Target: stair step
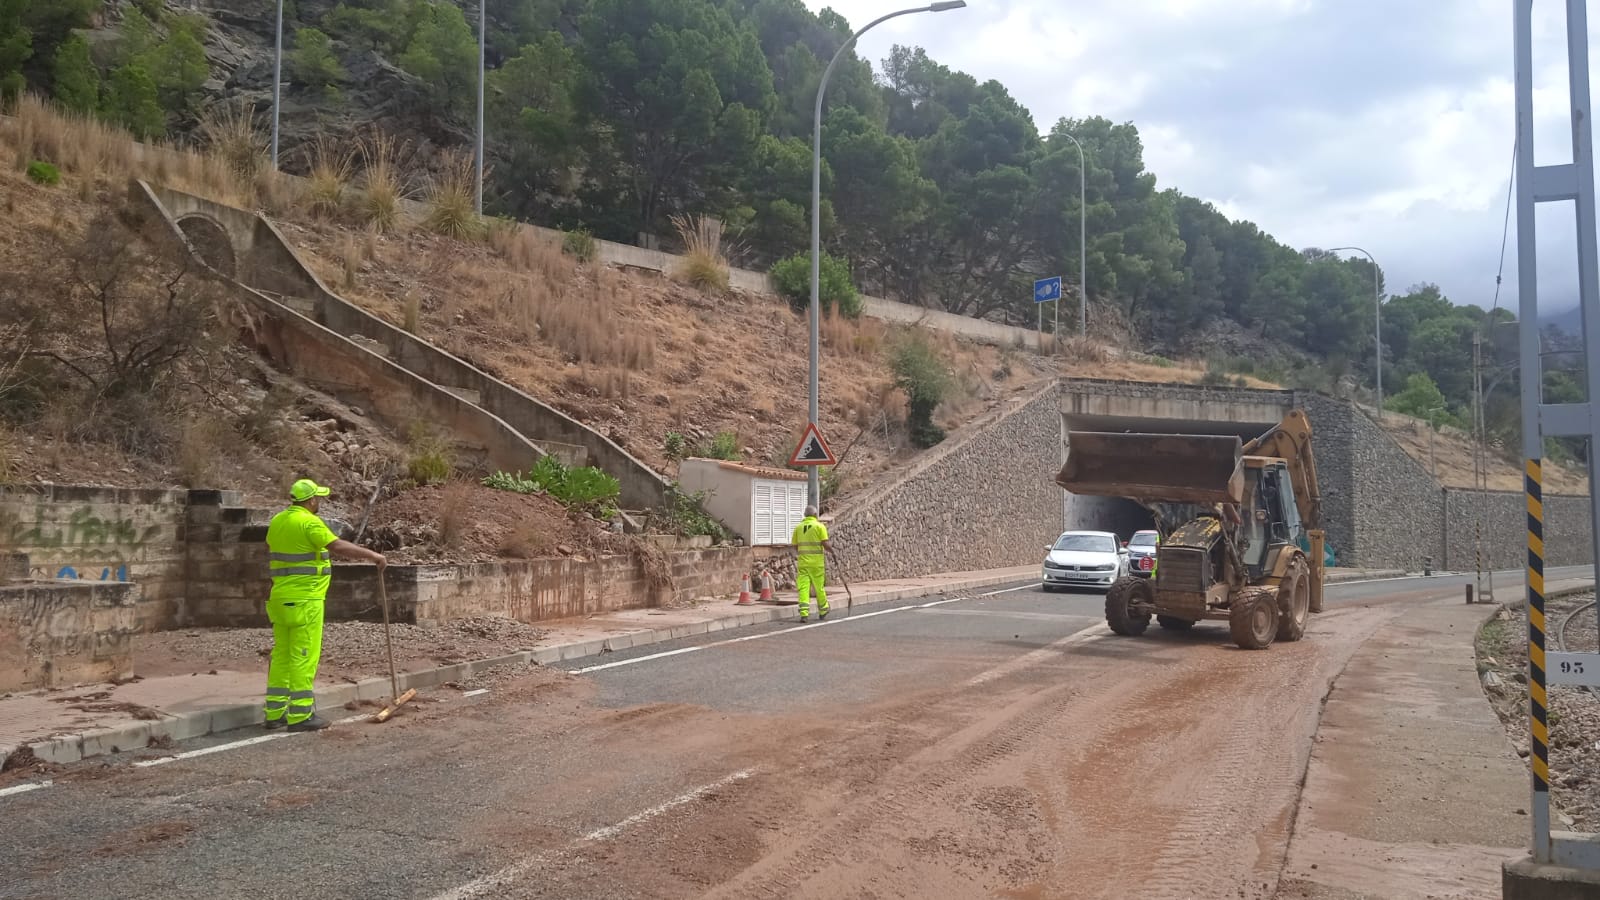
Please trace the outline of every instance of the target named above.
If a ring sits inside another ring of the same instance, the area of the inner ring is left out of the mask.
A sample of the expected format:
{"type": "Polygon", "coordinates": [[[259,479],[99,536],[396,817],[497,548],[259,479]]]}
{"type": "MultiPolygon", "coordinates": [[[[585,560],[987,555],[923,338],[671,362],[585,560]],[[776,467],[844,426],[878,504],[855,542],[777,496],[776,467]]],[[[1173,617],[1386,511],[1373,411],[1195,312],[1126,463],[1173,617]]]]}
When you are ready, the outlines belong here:
{"type": "Polygon", "coordinates": [[[376,354],[385,358],[390,358],[392,355],[387,346],[376,340],[360,334],[350,334],[347,339],[376,354]]]}
{"type": "Polygon", "coordinates": [[[450,393],[460,399],[472,405],[479,405],[481,397],[480,392],[476,390],[445,385],[438,385],[444,390],[450,393]]]}

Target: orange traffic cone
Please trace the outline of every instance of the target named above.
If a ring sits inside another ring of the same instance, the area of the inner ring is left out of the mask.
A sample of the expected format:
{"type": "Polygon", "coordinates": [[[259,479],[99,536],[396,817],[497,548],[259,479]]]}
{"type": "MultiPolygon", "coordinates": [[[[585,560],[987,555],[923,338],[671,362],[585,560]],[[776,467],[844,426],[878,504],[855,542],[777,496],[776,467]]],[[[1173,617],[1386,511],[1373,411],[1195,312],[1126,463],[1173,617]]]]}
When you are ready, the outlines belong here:
{"type": "Polygon", "coordinates": [[[771,602],[773,598],[772,580],[769,571],[763,570],[761,574],[761,584],[759,600],[763,602],[771,602]]]}
{"type": "Polygon", "coordinates": [[[750,590],[751,586],[750,578],[748,573],[743,576],[740,594],[736,605],[753,605],[754,601],[752,599],[750,590]]]}

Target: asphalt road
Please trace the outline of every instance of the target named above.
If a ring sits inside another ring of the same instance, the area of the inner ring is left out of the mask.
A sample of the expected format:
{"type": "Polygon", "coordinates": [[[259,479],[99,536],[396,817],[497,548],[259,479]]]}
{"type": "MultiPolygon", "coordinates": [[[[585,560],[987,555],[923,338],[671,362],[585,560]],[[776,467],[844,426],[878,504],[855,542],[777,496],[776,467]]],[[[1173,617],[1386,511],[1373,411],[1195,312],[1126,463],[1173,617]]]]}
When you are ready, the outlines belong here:
{"type": "MultiPolygon", "coordinates": [[[[503,674],[476,697],[442,690],[386,726],[357,723],[152,766],[133,762],[252,738],[251,730],[65,768],[43,789],[0,797],[0,898],[117,897],[203,898],[268,896],[360,898],[700,896],[712,891],[787,894],[794,875],[772,861],[773,842],[792,840],[782,825],[836,803],[883,794],[884,785],[940,781],[943,755],[984,762],[1015,751],[1067,702],[1093,705],[1107,673],[1158,672],[1177,663],[1197,672],[1303,648],[1317,639],[1259,654],[1228,654],[1226,623],[1204,623],[1188,635],[1153,632],[1140,640],[1103,638],[1101,595],[1042,593],[1032,584],[972,596],[859,608],[847,619],[841,601],[826,624],[774,623],[573,662],[567,670],[531,668],[503,674]],[[739,887],[753,866],[767,879],[739,887]]],[[[1469,577],[1441,577],[1329,586],[1329,610],[1392,605],[1460,594],[1469,577]]],[[[843,882],[793,894],[826,896],[845,883],[862,896],[894,896],[901,889],[860,871],[843,882]]],[[[961,892],[977,881],[924,881],[924,892],[961,892]]],[[[1502,601],[1521,585],[1515,573],[1497,580],[1502,601]]],[[[1589,574],[1586,567],[1550,571],[1548,582],[1589,574]]],[[[1018,884],[1029,878],[1025,866],[1006,876],[1018,884]]]]}

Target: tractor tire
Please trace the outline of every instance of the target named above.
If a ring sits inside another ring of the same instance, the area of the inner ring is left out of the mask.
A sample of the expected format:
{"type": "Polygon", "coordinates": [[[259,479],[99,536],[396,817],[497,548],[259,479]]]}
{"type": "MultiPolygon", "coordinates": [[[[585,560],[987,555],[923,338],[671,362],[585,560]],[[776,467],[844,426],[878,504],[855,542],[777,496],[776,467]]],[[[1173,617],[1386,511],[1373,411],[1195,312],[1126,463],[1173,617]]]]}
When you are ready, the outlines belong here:
{"type": "Polygon", "coordinates": [[[1299,641],[1304,636],[1310,611],[1310,569],[1303,558],[1296,558],[1290,564],[1277,592],[1277,601],[1279,609],[1279,620],[1277,630],[1277,640],[1287,642],[1299,641]]]}
{"type": "Polygon", "coordinates": [[[1258,650],[1269,648],[1277,636],[1279,616],[1276,591],[1269,588],[1246,587],[1235,597],[1231,605],[1229,622],[1232,639],[1241,649],[1258,650]]]}
{"type": "Polygon", "coordinates": [[[1107,624],[1115,634],[1123,636],[1138,636],[1144,633],[1148,627],[1151,617],[1149,613],[1137,613],[1132,610],[1133,603],[1151,603],[1154,598],[1153,588],[1145,580],[1132,576],[1125,576],[1113,583],[1106,595],[1105,609],[1107,624]]]}
{"type": "Polygon", "coordinates": [[[1186,632],[1192,629],[1196,623],[1194,620],[1165,615],[1158,615],[1156,618],[1160,627],[1167,630],[1179,632],[1186,632]]]}

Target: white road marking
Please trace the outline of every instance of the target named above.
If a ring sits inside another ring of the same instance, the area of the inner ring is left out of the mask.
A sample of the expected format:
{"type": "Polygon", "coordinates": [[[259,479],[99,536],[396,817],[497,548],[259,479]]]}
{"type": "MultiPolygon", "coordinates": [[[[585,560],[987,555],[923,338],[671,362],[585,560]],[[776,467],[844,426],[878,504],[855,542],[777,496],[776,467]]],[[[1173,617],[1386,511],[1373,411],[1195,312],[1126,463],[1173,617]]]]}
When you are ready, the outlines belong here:
{"type": "Polygon", "coordinates": [[[170,756],[134,761],[134,767],[150,767],[235,749],[289,737],[291,732],[279,732],[260,735],[242,740],[186,751],[170,756]]]}
{"type": "MultiPolygon", "coordinates": [[[[610,839],[637,825],[691,802],[719,789],[755,775],[755,770],[748,769],[732,773],[716,781],[693,789],[655,806],[635,814],[617,823],[594,830],[579,838],[574,844],[591,843],[610,839]]],[[[432,900],[468,900],[508,886],[549,859],[554,854],[547,852],[532,855],[490,874],[458,887],[433,896],[432,900]]]]}
{"type": "Polygon", "coordinates": [[[571,674],[584,674],[637,664],[742,642],[765,639],[821,627],[844,624],[873,617],[922,609],[954,602],[1036,588],[1037,583],[988,592],[972,596],[956,596],[926,603],[898,607],[860,614],[856,614],[830,621],[822,621],[785,628],[774,631],[728,639],[707,644],[675,649],[619,661],[589,666],[571,670],[571,674]]]}
{"type": "Polygon", "coordinates": [[[21,794],[48,787],[53,786],[53,781],[49,780],[44,780],[37,782],[31,782],[0,789],[0,797],[21,794]]]}
{"type": "Polygon", "coordinates": [[[489,692],[490,689],[486,688],[478,689],[467,691],[462,694],[462,698],[467,698],[481,695],[489,692]]]}
{"type": "Polygon", "coordinates": [[[966,687],[976,686],[1005,676],[1014,672],[1057,657],[1061,649],[1070,645],[1083,642],[1096,636],[1110,633],[1109,628],[1102,623],[1097,623],[1056,641],[1044,647],[1036,649],[979,674],[965,682],[966,687]]]}

